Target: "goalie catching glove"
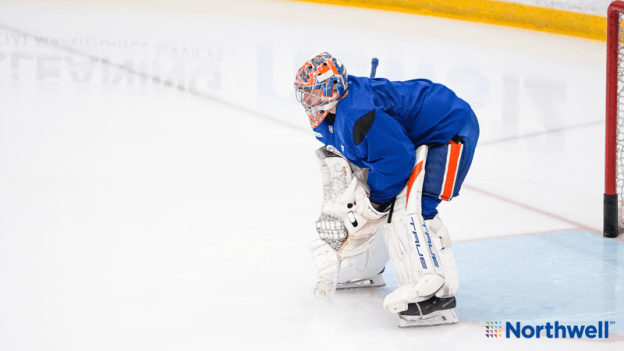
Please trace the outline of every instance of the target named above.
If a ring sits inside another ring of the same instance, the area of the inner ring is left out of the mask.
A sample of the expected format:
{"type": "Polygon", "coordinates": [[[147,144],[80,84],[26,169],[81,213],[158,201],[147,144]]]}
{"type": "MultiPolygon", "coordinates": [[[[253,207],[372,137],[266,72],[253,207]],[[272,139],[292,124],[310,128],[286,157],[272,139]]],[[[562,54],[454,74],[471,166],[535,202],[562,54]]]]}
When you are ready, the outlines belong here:
{"type": "Polygon", "coordinates": [[[316,224],[316,228],[320,238],[336,251],[340,259],[348,259],[361,254],[367,250],[373,242],[377,229],[384,224],[387,212],[378,212],[370,202],[365,186],[361,184],[358,178],[354,176],[349,185],[341,195],[336,198],[325,203],[322,208],[320,217],[316,224]]]}

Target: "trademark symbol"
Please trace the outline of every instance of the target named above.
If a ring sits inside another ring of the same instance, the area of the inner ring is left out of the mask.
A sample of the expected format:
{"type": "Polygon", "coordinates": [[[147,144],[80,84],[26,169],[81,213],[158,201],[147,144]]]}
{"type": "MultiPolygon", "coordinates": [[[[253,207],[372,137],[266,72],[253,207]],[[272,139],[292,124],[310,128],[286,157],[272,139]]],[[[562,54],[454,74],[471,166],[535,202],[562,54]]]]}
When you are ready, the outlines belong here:
{"type": "Polygon", "coordinates": [[[610,325],[614,325],[615,323],[615,321],[610,321],[609,323],[610,325]]]}

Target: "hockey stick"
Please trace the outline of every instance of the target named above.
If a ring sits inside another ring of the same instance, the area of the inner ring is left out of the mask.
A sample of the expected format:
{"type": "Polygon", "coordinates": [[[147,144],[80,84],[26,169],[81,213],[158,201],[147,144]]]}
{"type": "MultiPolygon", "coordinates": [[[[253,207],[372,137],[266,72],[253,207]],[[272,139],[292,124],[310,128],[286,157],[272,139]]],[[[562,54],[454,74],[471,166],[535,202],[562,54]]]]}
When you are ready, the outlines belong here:
{"type": "Polygon", "coordinates": [[[327,302],[332,302],[336,289],[341,266],[341,261],[340,257],[337,257],[336,270],[334,276],[333,282],[331,285],[323,280],[319,281],[316,286],[314,292],[315,297],[327,302]]]}
{"type": "Polygon", "coordinates": [[[377,67],[379,62],[377,58],[373,58],[371,61],[371,72],[370,77],[371,79],[375,78],[376,72],[377,67]]]}

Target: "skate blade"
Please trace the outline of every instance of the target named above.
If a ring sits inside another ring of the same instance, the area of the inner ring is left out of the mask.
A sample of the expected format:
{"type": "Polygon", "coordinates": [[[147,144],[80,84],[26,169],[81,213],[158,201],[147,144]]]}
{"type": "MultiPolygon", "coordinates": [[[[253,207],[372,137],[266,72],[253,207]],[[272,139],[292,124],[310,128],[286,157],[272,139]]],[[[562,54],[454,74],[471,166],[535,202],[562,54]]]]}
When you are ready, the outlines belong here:
{"type": "Polygon", "coordinates": [[[423,318],[420,316],[413,316],[399,315],[399,327],[403,328],[414,327],[427,327],[445,325],[456,324],[460,322],[456,315],[453,309],[450,310],[437,311],[428,315],[423,318]]]}
{"type": "Polygon", "coordinates": [[[338,290],[342,290],[362,288],[366,288],[383,287],[386,285],[381,274],[380,274],[370,279],[366,279],[358,281],[351,282],[339,283],[336,289],[338,290]]]}

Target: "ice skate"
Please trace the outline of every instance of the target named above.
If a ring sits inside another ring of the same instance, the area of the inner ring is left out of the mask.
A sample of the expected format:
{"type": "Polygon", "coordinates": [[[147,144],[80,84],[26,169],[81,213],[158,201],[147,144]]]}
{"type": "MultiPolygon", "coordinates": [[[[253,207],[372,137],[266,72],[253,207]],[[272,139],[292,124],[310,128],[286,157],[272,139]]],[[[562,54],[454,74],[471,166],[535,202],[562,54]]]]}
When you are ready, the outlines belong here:
{"type": "Polygon", "coordinates": [[[431,299],[417,303],[410,303],[407,310],[399,313],[399,327],[403,328],[410,327],[425,327],[452,324],[458,323],[459,321],[454,311],[456,305],[456,301],[454,297],[446,298],[440,298],[433,296],[431,299]]]}
{"type": "Polygon", "coordinates": [[[336,289],[341,290],[361,288],[382,287],[386,285],[382,275],[383,269],[380,273],[373,277],[359,280],[355,280],[344,282],[338,283],[336,289]]]}

